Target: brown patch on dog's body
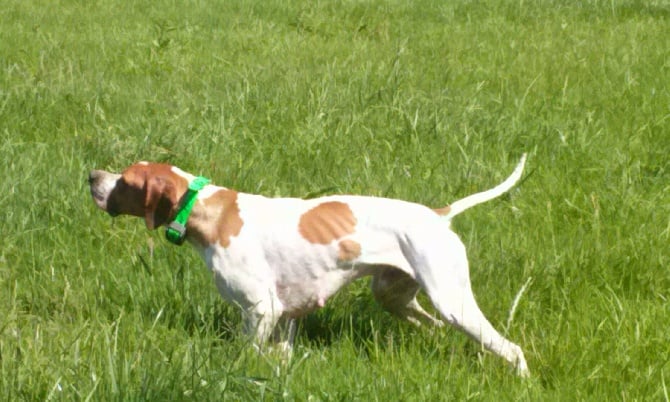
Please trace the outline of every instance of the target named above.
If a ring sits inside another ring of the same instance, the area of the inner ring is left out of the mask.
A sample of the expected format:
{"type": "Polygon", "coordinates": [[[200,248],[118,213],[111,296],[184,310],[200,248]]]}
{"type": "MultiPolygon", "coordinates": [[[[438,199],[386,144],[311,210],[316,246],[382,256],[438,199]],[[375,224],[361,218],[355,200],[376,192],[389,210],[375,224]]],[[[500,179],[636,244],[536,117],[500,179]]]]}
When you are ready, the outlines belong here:
{"type": "Polygon", "coordinates": [[[451,206],[449,205],[446,206],[441,208],[437,208],[433,209],[438,215],[443,216],[447,215],[451,210],[451,206]]]}
{"type": "Polygon", "coordinates": [[[230,238],[239,235],[243,225],[243,222],[240,216],[240,210],[237,201],[238,192],[230,190],[223,190],[216,193],[213,197],[215,196],[219,198],[220,205],[223,205],[223,211],[218,222],[219,230],[219,243],[224,247],[228,247],[230,243],[230,238]]]}
{"type": "Polygon", "coordinates": [[[231,238],[239,235],[243,225],[243,221],[240,215],[240,210],[237,202],[238,192],[227,189],[222,189],[212,194],[210,197],[203,200],[204,207],[200,206],[194,208],[191,219],[189,219],[189,229],[187,233],[193,236],[196,241],[204,246],[218,243],[225,248],[230,245],[231,238]]]}
{"type": "Polygon", "coordinates": [[[298,226],[299,232],[304,239],[313,244],[328,244],[354,232],[357,221],[350,208],[346,203],[335,201],[328,201],[320,204],[306,212],[301,216],[298,226]]]}
{"type": "Polygon", "coordinates": [[[338,254],[338,259],[341,261],[353,261],[361,255],[361,245],[357,242],[350,239],[347,239],[340,241],[338,245],[339,249],[338,254]]]}

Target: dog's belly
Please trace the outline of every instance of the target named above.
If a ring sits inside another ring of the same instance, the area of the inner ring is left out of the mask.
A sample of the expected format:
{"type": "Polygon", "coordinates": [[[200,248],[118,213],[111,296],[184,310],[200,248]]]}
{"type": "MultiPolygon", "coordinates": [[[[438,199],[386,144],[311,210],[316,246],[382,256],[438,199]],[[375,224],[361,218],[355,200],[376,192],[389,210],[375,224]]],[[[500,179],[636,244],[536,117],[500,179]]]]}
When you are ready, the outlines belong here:
{"type": "MultiPolygon", "coordinates": [[[[340,240],[327,245],[307,245],[298,241],[283,243],[265,243],[265,256],[267,263],[273,270],[275,294],[282,304],[282,309],[287,316],[300,317],[324,306],[328,299],[340,289],[356,279],[373,274],[382,266],[402,267],[407,272],[408,264],[398,247],[395,236],[385,233],[372,235],[357,252],[357,256],[351,259],[343,258],[340,240]]],[[[358,237],[352,235],[351,242],[357,244],[358,237]]]]}
{"type": "Polygon", "coordinates": [[[360,265],[356,267],[344,267],[331,270],[326,270],[322,271],[317,275],[306,278],[296,278],[290,277],[283,279],[279,279],[276,284],[276,292],[277,296],[282,303],[284,312],[288,317],[297,318],[303,316],[319,308],[323,307],[328,299],[340,289],[356,279],[369,274],[375,269],[369,266],[360,265]]]}

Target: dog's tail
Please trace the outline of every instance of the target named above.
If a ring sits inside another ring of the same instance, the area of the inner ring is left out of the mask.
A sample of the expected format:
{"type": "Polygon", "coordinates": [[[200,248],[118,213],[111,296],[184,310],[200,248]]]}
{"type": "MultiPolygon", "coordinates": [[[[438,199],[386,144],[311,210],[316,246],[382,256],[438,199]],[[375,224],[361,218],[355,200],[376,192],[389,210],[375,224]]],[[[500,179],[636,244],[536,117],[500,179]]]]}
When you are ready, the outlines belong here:
{"type": "Polygon", "coordinates": [[[437,213],[450,221],[454,217],[468,209],[477,205],[498,197],[508,191],[518,182],[522,175],[527,155],[524,153],[516,167],[510,176],[505,181],[493,188],[488,190],[470,195],[462,199],[458,200],[447,206],[436,210],[437,213]]]}

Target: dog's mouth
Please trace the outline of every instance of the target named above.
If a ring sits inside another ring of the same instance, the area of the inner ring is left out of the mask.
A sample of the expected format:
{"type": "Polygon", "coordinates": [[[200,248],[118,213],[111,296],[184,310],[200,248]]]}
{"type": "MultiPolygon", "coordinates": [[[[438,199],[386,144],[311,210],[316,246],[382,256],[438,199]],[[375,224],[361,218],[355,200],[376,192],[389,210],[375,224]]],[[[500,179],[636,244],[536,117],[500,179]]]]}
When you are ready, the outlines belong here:
{"type": "Polygon", "coordinates": [[[92,196],[97,203],[104,203],[105,201],[105,196],[100,192],[93,188],[92,187],[90,191],[92,196]]]}
{"type": "Polygon", "coordinates": [[[90,191],[93,199],[96,205],[100,208],[108,213],[111,217],[115,217],[119,215],[119,213],[108,201],[108,197],[104,193],[93,187],[91,187],[90,191]]]}
{"type": "Polygon", "coordinates": [[[91,195],[96,203],[96,204],[102,208],[106,203],[106,196],[102,192],[95,188],[95,187],[91,186],[90,191],[91,195]]]}

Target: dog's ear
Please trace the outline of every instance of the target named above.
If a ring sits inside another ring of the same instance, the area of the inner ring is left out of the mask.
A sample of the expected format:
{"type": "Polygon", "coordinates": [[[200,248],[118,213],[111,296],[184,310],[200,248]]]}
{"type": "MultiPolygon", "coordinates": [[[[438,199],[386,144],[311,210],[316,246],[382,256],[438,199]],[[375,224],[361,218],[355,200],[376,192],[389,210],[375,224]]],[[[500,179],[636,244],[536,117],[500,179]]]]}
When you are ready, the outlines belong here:
{"type": "Polygon", "coordinates": [[[145,220],[147,228],[152,230],[166,223],[170,217],[176,205],[176,188],[174,184],[170,179],[163,176],[155,176],[147,179],[146,184],[145,215],[145,220]]]}

